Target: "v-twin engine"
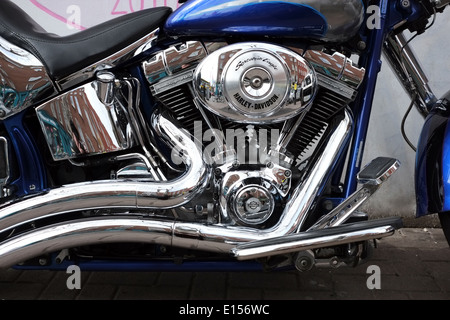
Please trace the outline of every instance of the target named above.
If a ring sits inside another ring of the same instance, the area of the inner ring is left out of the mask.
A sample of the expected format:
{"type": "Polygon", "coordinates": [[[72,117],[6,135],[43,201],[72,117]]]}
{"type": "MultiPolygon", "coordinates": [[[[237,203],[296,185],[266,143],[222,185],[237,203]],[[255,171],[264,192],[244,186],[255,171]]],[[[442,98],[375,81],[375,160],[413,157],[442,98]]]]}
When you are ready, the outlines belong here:
{"type": "MultiPolygon", "coordinates": [[[[352,116],[347,106],[354,98],[364,75],[364,69],[355,67],[349,58],[337,52],[330,54],[322,50],[305,50],[258,42],[232,44],[191,41],[170,47],[142,63],[142,69],[148,81],[149,89],[157,101],[149,124],[140,108],[140,84],[136,79],[105,72],[99,74],[96,80],[42,105],[37,110],[40,123],[45,132],[67,132],[68,136],[58,136],[59,142],[55,144],[55,135],[47,134],[46,138],[54,161],[68,160],[75,165],[87,165],[92,157],[107,156],[108,163],[126,163],[108,179],[65,185],[36,196],[5,204],[0,210],[0,231],[13,235],[0,243],[0,266],[8,266],[41,254],[86,245],[121,242],[139,242],[227,254],[239,244],[278,238],[304,230],[307,216],[314,207],[319,191],[327,180],[351,135],[352,116]],[[142,152],[134,152],[140,146],[142,152]]],[[[264,255],[276,254],[269,250],[264,255]]]]}
{"type": "Polygon", "coordinates": [[[185,206],[182,212],[200,213],[208,216],[208,221],[249,226],[263,229],[271,226],[279,220],[293,187],[307,171],[307,164],[311,162],[313,152],[329,132],[336,121],[344,116],[346,106],[353,100],[364,75],[364,69],[356,68],[350,59],[339,53],[328,54],[323,51],[288,48],[273,44],[258,42],[250,42],[228,45],[224,43],[204,43],[193,41],[168,48],[142,64],[152,92],[164,108],[170,112],[175,120],[202,144],[204,157],[214,169],[213,186],[207,198],[214,201],[201,202],[199,198],[189,209],[185,206]],[[215,208],[219,211],[209,212],[207,208],[215,208]]]}

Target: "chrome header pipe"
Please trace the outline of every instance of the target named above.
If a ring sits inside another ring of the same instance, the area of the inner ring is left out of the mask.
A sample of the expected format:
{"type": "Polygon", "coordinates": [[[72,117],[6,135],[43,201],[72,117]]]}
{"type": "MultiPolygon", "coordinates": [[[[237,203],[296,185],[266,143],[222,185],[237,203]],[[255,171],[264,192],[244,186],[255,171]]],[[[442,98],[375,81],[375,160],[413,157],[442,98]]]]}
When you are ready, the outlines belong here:
{"type": "MultiPolygon", "coordinates": [[[[278,223],[270,228],[261,230],[247,227],[222,225],[208,225],[195,223],[149,220],[134,218],[111,218],[99,217],[71,222],[67,222],[41,228],[4,241],[0,246],[0,267],[10,266],[38,255],[62,249],[93,243],[122,242],[138,242],[155,243],[190,249],[224,253],[229,254],[236,245],[249,242],[279,237],[294,233],[302,226],[320,188],[327,177],[330,170],[335,164],[344,144],[351,134],[352,119],[347,110],[344,118],[334,129],[329,136],[326,146],[307,176],[293,191],[292,198],[286,206],[278,223]]],[[[167,190],[158,196],[157,186],[166,186],[166,183],[154,185],[150,184],[147,197],[135,190],[125,195],[111,193],[111,201],[115,202],[109,206],[119,207],[125,204],[141,205],[142,201],[147,200],[143,205],[150,206],[163,205],[164,201],[161,195],[167,195],[167,190]]],[[[77,203],[76,199],[71,200],[67,197],[61,197],[54,200],[46,209],[56,213],[70,209],[64,205],[72,203],[79,208],[85,206],[77,203]]],[[[71,197],[81,198],[80,203],[92,205],[100,202],[103,207],[107,204],[103,199],[106,195],[101,196],[99,202],[95,201],[98,196],[91,188],[91,193],[84,193],[84,197],[72,194],[71,197]]],[[[204,164],[196,166],[193,163],[186,176],[190,177],[195,176],[198,182],[203,182],[206,169],[204,164]]],[[[43,212],[46,205],[42,204],[26,212],[25,205],[21,207],[23,216],[30,220],[39,216],[34,211],[43,212]]],[[[162,120],[162,126],[167,134],[179,131],[174,126],[162,120]]],[[[180,202],[185,201],[186,196],[184,192],[181,200],[176,197],[167,201],[173,205],[176,199],[180,202]]],[[[3,213],[3,228],[6,217],[3,213]]],[[[182,177],[179,183],[186,182],[182,177]]],[[[192,188],[192,194],[198,189],[192,188]]],[[[173,190],[178,190],[172,185],[173,190]]]]}
{"type": "Polygon", "coordinates": [[[0,245],[0,268],[7,268],[27,260],[36,256],[54,252],[76,246],[96,244],[132,242],[151,243],[156,243],[164,245],[170,245],[171,241],[172,223],[168,222],[152,221],[133,218],[118,218],[97,217],[95,218],[85,219],[76,221],[57,224],[26,233],[6,241],[0,245]]]}
{"type": "Polygon", "coordinates": [[[178,152],[186,167],[186,172],[175,180],[162,182],[127,180],[106,180],[83,183],[73,184],[50,190],[47,193],[4,205],[0,210],[0,231],[4,231],[34,220],[69,212],[105,208],[144,209],[161,209],[177,207],[188,202],[198,194],[202,192],[209,180],[210,174],[210,169],[203,159],[202,152],[190,136],[181,130],[170,121],[162,115],[157,115],[155,121],[156,129],[171,147],[178,152]]]}

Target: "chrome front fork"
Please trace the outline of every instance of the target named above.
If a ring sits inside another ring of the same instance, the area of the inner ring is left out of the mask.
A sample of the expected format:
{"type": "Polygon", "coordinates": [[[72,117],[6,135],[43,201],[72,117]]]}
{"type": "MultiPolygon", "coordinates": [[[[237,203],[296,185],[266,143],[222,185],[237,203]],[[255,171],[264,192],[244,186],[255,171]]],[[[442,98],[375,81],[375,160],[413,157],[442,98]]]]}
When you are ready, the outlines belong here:
{"type": "Polygon", "coordinates": [[[436,101],[436,98],[428,83],[428,79],[425,74],[411,47],[408,44],[403,33],[397,34],[390,34],[385,41],[383,47],[383,52],[394,72],[408,94],[411,98],[422,115],[426,116],[436,101]]]}

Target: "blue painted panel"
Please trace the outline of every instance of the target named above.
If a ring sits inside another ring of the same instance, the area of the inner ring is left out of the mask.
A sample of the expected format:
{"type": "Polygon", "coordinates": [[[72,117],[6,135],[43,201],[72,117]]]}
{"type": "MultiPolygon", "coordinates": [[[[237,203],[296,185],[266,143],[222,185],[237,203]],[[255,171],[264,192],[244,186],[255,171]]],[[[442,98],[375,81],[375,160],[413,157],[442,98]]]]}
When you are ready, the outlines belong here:
{"type": "Polygon", "coordinates": [[[11,182],[12,185],[16,186],[15,195],[18,196],[23,196],[44,191],[46,189],[47,185],[45,169],[41,159],[41,155],[38,150],[36,143],[31,134],[23,124],[23,120],[25,113],[25,111],[8,118],[2,122],[9,134],[13,149],[16,155],[17,164],[16,164],[19,169],[20,175],[15,181],[11,182]]]}
{"type": "Polygon", "coordinates": [[[322,38],[326,33],[328,25],[324,16],[314,8],[302,4],[285,1],[270,1],[258,2],[254,1],[200,0],[193,0],[181,7],[170,16],[165,26],[165,31],[171,35],[208,36],[238,35],[298,37],[322,38]]]}
{"type": "Polygon", "coordinates": [[[450,105],[450,91],[445,96],[436,103],[436,105],[427,117],[423,126],[417,149],[416,158],[415,181],[417,208],[416,215],[419,216],[441,212],[450,212],[450,114],[447,110],[450,105]]]}

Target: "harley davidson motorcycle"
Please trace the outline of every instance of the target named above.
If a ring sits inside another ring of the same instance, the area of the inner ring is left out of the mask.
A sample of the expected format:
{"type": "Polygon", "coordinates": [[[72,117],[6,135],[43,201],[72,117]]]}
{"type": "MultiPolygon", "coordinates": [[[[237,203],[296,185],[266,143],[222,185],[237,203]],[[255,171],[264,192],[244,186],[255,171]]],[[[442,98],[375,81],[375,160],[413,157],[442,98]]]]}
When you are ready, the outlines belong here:
{"type": "Polygon", "coordinates": [[[0,1],[0,267],[59,269],[74,264],[93,270],[307,270],[317,266],[354,266],[369,259],[377,240],[391,235],[403,225],[400,217],[373,219],[358,209],[398,169],[399,160],[381,156],[366,164],[361,164],[382,51],[425,121],[417,148],[416,186],[418,215],[439,214],[445,234],[450,234],[450,185],[449,178],[450,154],[449,107],[450,93],[438,100],[433,94],[404,33],[422,34],[432,25],[437,14],[443,11],[450,0],[256,0],[189,0],[174,11],[167,7],[152,8],[122,16],[69,36],[60,37],[45,31],[13,2],[0,1]]]}

